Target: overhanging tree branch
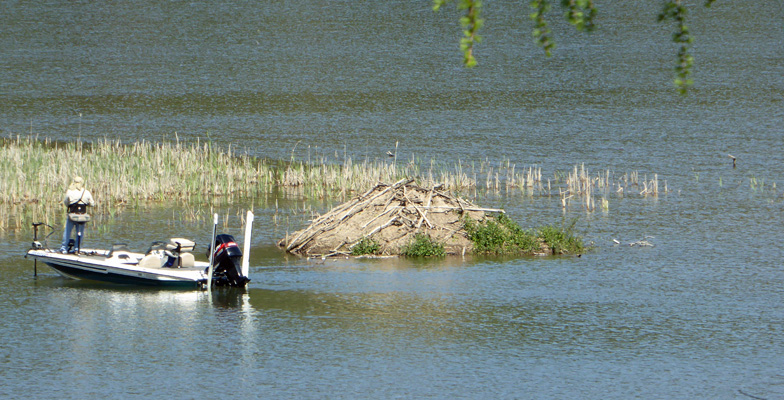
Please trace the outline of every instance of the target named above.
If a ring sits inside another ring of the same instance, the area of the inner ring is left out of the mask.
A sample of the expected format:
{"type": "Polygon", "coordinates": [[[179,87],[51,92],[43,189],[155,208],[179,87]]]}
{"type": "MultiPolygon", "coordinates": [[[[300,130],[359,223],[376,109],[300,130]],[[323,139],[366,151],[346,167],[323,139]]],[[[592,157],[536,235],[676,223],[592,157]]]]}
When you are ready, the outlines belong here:
{"type": "MultiPolygon", "coordinates": [[[[691,45],[694,40],[686,23],[687,9],[684,4],[685,0],[664,0],[664,5],[658,16],[659,22],[672,21],[676,27],[672,39],[678,45],[675,84],[680,94],[686,94],[693,81],[690,76],[694,60],[690,52],[691,45]]],[[[478,33],[484,21],[481,17],[482,0],[456,0],[458,9],[463,13],[460,22],[464,32],[459,45],[464,56],[464,66],[473,67],[477,62],[473,52],[475,44],[482,40],[478,33]]],[[[551,30],[548,25],[545,15],[551,8],[550,0],[530,0],[529,4],[533,11],[528,15],[534,24],[532,34],[536,43],[543,48],[546,57],[550,57],[555,46],[551,30]]],[[[590,32],[594,30],[594,18],[597,13],[594,0],[561,0],[565,19],[579,31],[584,32],[590,32]]],[[[437,11],[452,0],[434,0],[433,10],[437,11]]],[[[711,7],[716,0],[704,0],[704,7],[711,7]]]]}
{"type": "MultiPolygon", "coordinates": [[[[485,21],[480,17],[482,4],[481,0],[458,0],[457,8],[463,11],[464,15],[460,19],[461,26],[463,27],[463,37],[460,43],[460,48],[464,55],[464,65],[467,67],[473,67],[477,64],[473,52],[474,44],[481,42],[481,37],[477,33],[485,21]]],[[[434,11],[440,10],[438,9],[451,0],[434,0],[434,11]]]]}
{"type": "MultiPolygon", "coordinates": [[[[672,37],[673,42],[680,45],[677,55],[677,63],[675,69],[676,73],[675,84],[681,94],[686,94],[693,81],[690,77],[693,58],[689,51],[693,38],[690,34],[686,21],[687,9],[682,3],[682,0],[667,0],[662,11],[658,17],[659,22],[663,22],[671,19],[676,25],[676,30],[672,37]]],[[[709,6],[712,0],[708,0],[705,6],[709,6]]]]}

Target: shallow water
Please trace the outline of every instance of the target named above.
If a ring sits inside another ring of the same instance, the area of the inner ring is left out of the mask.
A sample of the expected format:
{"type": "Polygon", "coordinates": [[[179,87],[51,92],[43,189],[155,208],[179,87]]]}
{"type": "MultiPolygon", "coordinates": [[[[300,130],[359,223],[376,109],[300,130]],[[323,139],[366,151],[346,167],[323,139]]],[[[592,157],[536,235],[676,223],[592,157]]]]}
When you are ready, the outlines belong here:
{"type": "MultiPolygon", "coordinates": [[[[598,33],[585,38],[555,26],[559,48],[546,60],[530,41],[526,10],[505,1],[485,4],[486,38],[477,50],[480,66],[470,71],[461,67],[455,12],[430,13],[428,3],[392,1],[358,7],[349,2],[228,5],[192,2],[70,2],[58,4],[3,3],[0,27],[0,134],[37,134],[61,140],[121,137],[125,140],[205,139],[262,157],[308,159],[381,158],[398,143],[398,161],[416,157],[449,166],[507,159],[518,167],[541,166],[546,178],[582,162],[594,173],[607,169],[616,177],[631,171],[665,180],[671,192],[654,197],[609,194],[609,210],[588,212],[575,204],[562,211],[558,197],[501,192],[469,194],[479,205],[503,208],[525,227],[578,219],[577,229],[596,249],[577,258],[451,258],[444,260],[306,260],[283,255],[272,243],[303,224],[306,203],[323,212],[330,205],[293,196],[285,198],[256,200],[250,286],[247,291],[186,292],[123,288],[66,280],[43,266],[34,278],[32,261],[21,258],[31,236],[28,231],[0,235],[0,398],[191,397],[230,393],[245,397],[636,398],[784,398],[784,291],[781,175],[784,171],[784,35],[778,2],[716,2],[712,10],[692,9],[696,82],[691,96],[678,97],[669,83],[675,49],[667,40],[670,34],[645,4],[602,2],[598,33]],[[645,237],[654,247],[628,246],[645,237]],[[735,170],[727,154],[739,157],[735,170]]],[[[206,244],[210,226],[179,219],[177,205],[139,206],[88,230],[88,244],[123,242],[142,250],[153,240],[182,235],[206,244]]],[[[223,230],[240,237],[237,214],[245,205],[218,208],[231,216],[223,230]]]]}

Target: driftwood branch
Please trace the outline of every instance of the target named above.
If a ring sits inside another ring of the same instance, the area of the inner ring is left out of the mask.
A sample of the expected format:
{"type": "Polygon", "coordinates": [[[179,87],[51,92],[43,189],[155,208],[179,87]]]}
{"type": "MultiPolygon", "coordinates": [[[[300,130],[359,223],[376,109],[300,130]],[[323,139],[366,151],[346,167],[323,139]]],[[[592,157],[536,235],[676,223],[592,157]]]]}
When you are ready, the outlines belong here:
{"type": "Polygon", "coordinates": [[[379,218],[393,211],[398,210],[395,208],[389,208],[391,209],[387,209],[367,222],[363,225],[362,224],[362,229],[366,228],[366,227],[379,218]]]}
{"type": "Polygon", "coordinates": [[[398,216],[396,215],[386,223],[378,227],[373,230],[367,235],[365,236],[369,237],[371,236],[382,229],[383,229],[389,226],[393,223],[398,219],[398,216]]]}
{"type": "Polygon", "coordinates": [[[740,389],[738,389],[738,392],[743,395],[749,397],[753,399],[760,400],[767,400],[766,398],[755,396],[744,392],[740,389]]]}
{"type": "MultiPolygon", "coordinates": [[[[435,191],[435,185],[429,192],[427,197],[426,204],[424,210],[424,212],[421,219],[419,220],[416,228],[418,229],[420,228],[422,223],[426,218],[427,211],[428,211],[432,200],[432,196],[434,191],[435,191]]],[[[431,225],[429,222],[428,220],[428,224],[431,225]]]]}

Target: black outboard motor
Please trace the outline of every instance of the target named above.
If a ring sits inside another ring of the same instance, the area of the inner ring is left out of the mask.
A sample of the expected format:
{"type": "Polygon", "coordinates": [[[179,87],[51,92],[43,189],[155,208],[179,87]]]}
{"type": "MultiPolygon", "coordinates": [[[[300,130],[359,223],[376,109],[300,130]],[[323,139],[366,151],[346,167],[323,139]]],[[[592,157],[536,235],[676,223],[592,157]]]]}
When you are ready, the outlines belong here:
{"type": "Polygon", "coordinates": [[[213,281],[216,286],[225,286],[244,287],[250,279],[242,275],[241,265],[242,253],[233,236],[226,234],[220,234],[216,236],[215,249],[213,257],[214,262],[213,281]]]}

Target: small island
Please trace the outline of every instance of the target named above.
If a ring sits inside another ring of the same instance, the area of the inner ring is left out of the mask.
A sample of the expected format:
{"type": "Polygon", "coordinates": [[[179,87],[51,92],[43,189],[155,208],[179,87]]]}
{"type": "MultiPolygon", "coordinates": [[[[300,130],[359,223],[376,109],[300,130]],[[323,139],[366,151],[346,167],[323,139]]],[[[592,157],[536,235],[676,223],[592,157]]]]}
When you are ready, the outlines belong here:
{"type": "Polygon", "coordinates": [[[481,254],[550,255],[570,254],[579,255],[584,249],[583,241],[572,233],[571,228],[558,228],[549,226],[534,230],[524,230],[500,209],[483,208],[445,191],[438,185],[427,188],[415,184],[413,179],[404,179],[392,184],[379,183],[364,193],[336,207],[312,221],[308,227],[278,240],[278,246],[291,253],[311,257],[327,257],[345,255],[361,256],[368,255],[391,256],[431,256],[481,254]]]}

